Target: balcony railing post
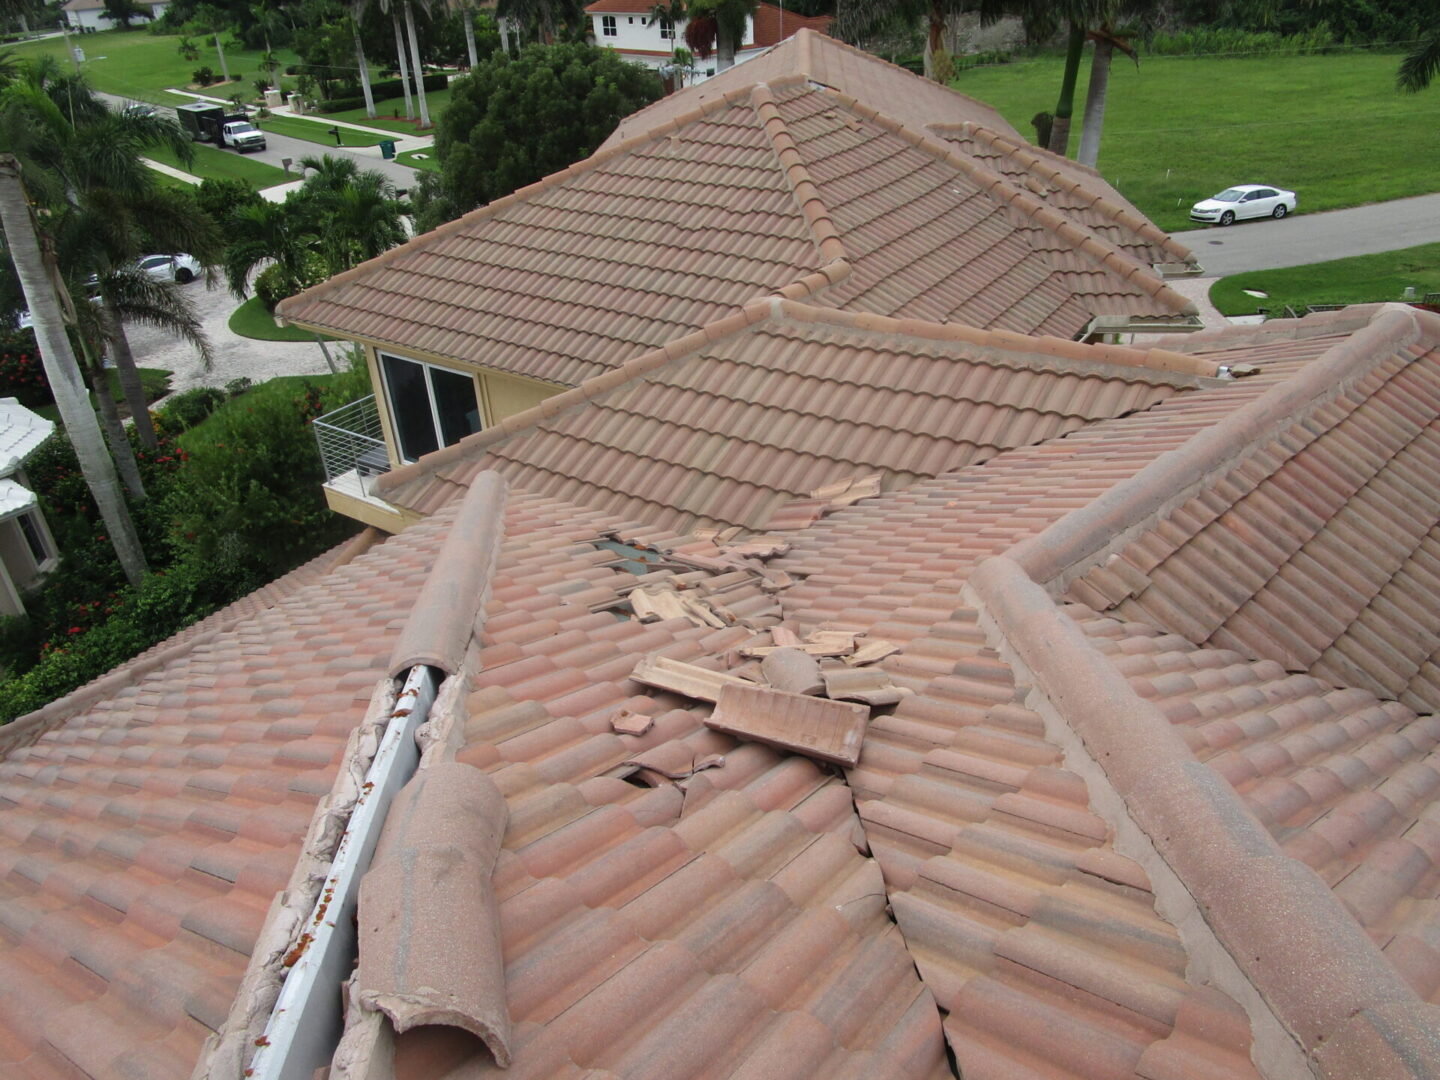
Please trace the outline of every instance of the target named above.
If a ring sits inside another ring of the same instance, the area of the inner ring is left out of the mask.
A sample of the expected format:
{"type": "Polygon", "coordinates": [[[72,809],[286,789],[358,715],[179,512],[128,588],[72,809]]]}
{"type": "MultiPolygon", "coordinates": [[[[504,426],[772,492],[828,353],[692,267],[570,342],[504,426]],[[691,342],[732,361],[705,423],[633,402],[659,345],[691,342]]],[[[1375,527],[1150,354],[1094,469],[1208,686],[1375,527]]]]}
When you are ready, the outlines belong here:
{"type": "Polygon", "coordinates": [[[315,420],[313,425],[327,484],[347,473],[363,468],[367,473],[383,471],[388,460],[375,396],[371,395],[341,407],[315,420]]]}

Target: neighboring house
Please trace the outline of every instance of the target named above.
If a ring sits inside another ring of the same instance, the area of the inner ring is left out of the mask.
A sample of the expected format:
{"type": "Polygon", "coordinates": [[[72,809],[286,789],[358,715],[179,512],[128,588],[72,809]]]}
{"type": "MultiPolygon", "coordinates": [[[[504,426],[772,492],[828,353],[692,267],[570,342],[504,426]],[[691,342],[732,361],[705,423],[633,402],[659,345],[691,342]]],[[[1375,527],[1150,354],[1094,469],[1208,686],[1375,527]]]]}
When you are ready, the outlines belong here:
{"type": "MultiPolygon", "coordinates": [[[[590,18],[594,42],[615,49],[626,60],[654,68],[669,76],[675,72],[673,56],[676,47],[685,47],[686,20],[675,21],[656,15],[656,4],[637,0],[597,0],[584,8],[590,18]]],[[[747,18],[745,31],[736,49],[735,64],[743,63],[804,29],[824,33],[832,20],[830,16],[806,17],[785,11],[782,6],[761,2],[753,18],[747,18]]],[[[675,88],[700,83],[716,74],[717,58],[713,51],[707,59],[695,55],[693,70],[682,73],[675,88]]]]}
{"type": "MultiPolygon", "coordinates": [[[[66,0],[61,9],[68,24],[72,29],[84,31],[96,31],[113,29],[119,24],[105,12],[104,0],[66,0]]],[[[142,12],[132,20],[132,24],[140,24],[162,17],[171,0],[153,0],[140,6],[148,9],[148,14],[142,12]]]]}
{"type": "Polygon", "coordinates": [[[54,424],[23,406],[15,398],[0,398],[0,615],[24,614],[23,594],[56,563],[56,549],[35,494],[29,487],[23,468],[24,462],[53,432],[54,424]]]}
{"type": "Polygon", "coordinates": [[[1092,171],[1027,145],[991,108],[807,29],[746,66],[659,102],[630,120],[629,136],[568,169],[404,244],[279,305],[281,319],[365,346],[377,399],[321,421],[331,507],[394,532],[413,517],[376,498],[363,475],[415,460],[700,328],[755,296],[778,291],[826,309],[1066,338],[1105,338],[1140,331],[1190,332],[1201,326],[1193,304],[1166,284],[1166,275],[1199,270],[1191,253],[1152,225],[1092,171]]]}

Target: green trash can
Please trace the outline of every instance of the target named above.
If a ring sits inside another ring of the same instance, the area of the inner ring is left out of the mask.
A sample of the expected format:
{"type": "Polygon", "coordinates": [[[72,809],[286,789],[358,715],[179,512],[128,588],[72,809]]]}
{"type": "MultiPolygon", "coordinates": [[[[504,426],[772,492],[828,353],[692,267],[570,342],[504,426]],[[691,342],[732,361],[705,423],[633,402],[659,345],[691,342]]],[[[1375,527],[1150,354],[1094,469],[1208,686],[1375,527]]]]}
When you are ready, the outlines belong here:
{"type": "Polygon", "coordinates": [[[383,159],[387,160],[394,159],[396,155],[396,142],[393,140],[383,140],[378,143],[383,159]]]}

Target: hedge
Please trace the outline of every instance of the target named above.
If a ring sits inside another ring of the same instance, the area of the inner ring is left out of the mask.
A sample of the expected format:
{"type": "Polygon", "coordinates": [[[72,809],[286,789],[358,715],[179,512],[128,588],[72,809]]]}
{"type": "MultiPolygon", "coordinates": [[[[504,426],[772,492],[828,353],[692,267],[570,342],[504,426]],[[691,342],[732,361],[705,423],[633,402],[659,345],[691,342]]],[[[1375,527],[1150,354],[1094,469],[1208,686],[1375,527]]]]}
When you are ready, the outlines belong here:
{"type": "MultiPolygon", "coordinates": [[[[399,78],[389,80],[379,80],[371,83],[372,99],[377,102],[402,97],[404,93],[404,84],[399,78]]],[[[322,100],[315,105],[318,112],[336,112],[363,107],[365,103],[363,95],[322,100]]],[[[450,76],[444,74],[425,75],[422,81],[426,92],[433,92],[447,89],[450,76]]]]}

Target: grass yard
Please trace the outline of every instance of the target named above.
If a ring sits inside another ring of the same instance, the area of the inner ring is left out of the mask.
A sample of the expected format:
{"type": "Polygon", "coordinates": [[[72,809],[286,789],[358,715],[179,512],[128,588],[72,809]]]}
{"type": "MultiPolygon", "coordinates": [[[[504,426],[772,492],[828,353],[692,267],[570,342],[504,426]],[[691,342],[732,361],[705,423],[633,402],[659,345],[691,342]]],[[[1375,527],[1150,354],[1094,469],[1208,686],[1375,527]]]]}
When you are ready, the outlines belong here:
{"type": "MultiPolygon", "coordinates": [[[[212,35],[207,46],[201,47],[199,60],[187,61],[178,54],[179,35],[152,35],[144,28],[130,31],[117,30],[74,36],[71,40],[83,49],[86,57],[81,69],[97,90],[137,100],[173,106],[186,99],[166,92],[167,88],[187,89],[194,70],[207,65],[219,76],[221,68],[212,35]]],[[[260,61],[262,52],[226,48],[225,55],[229,70],[238,80],[218,87],[197,88],[197,92],[224,98],[239,90],[249,99],[255,95],[253,80],[261,75],[260,61]]],[[[8,47],[18,60],[44,54],[53,55],[66,71],[72,68],[59,37],[8,47]]],[[[289,49],[276,50],[282,65],[296,63],[299,58],[289,49]]]]}
{"type": "Polygon", "coordinates": [[[231,331],[241,336],[257,340],[295,342],[314,342],[316,337],[313,333],[290,326],[281,327],[276,324],[272,315],[264,306],[259,297],[252,297],[240,305],[229,319],[228,326],[231,331]]]}
{"type": "Polygon", "coordinates": [[[146,150],[145,157],[204,178],[232,178],[245,180],[258,189],[292,181],[298,177],[232,150],[221,150],[212,146],[196,143],[194,147],[195,157],[189,165],[167,148],[153,147],[146,150]]]}
{"type": "MultiPolygon", "coordinates": [[[[1189,229],[1188,210],[1193,203],[1235,183],[1262,182],[1297,190],[1300,212],[1340,208],[1431,192],[1440,187],[1434,163],[1440,148],[1440,92],[1402,95],[1393,88],[1399,54],[1354,51],[1329,55],[1210,58],[1141,57],[1140,68],[1119,57],[1112,66],[1104,139],[1098,165],[1103,175],[1165,231],[1189,229]]],[[[1027,138],[1034,138],[1031,116],[1055,107],[1063,61],[1057,56],[962,72],[951,85],[994,106],[1027,138]]],[[[1077,151],[1089,61],[1081,69],[1070,151],[1077,151]]]]}
{"type": "MultiPolygon", "coordinates": [[[[404,120],[404,98],[400,97],[376,102],[377,116],[373,118],[367,117],[364,107],[319,115],[329,119],[335,119],[410,135],[423,134],[425,130],[418,127],[418,120],[404,120]]],[[[427,106],[433,124],[448,106],[452,90],[446,90],[427,92],[427,106]]]]}
{"type": "Polygon", "coordinates": [[[1210,300],[1226,316],[1255,314],[1260,307],[1279,313],[1286,306],[1299,309],[1302,305],[1343,304],[1401,300],[1404,288],[1413,286],[1419,299],[1427,293],[1440,292],[1440,244],[1430,244],[1407,249],[1291,268],[1249,272],[1223,278],[1211,287],[1210,300]],[[1267,293],[1265,299],[1248,295],[1246,289],[1267,293]]]}
{"type": "MultiPolygon", "coordinates": [[[[168,394],[172,372],[167,370],[146,368],[138,368],[147,400],[153,403],[168,394]]],[[[122,418],[130,416],[119,381],[118,373],[111,368],[106,373],[111,395],[119,407],[119,411],[122,418]]],[[[54,403],[36,407],[33,411],[56,423],[61,424],[58,407],[54,403]]],[[[91,394],[92,406],[94,398],[91,394]]]]}
{"type": "Polygon", "coordinates": [[[427,146],[413,151],[409,151],[397,154],[396,161],[401,164],[407,165],[418,170],[440,172],[440,164],[432,146],[427,146]]]}
{"type": "MultiPolygon", "coordinates": [[[[311,120],[285,115],[273,115],[255,123],[263,130],[312,142],[332,148],[336,146],[334,136],[329,133],[331,125],[321,120],[311,120]]],[[[340,128],[344,146],[363,147],[378,145],[386,136],[372,135],[346,128],[340,128]]]]}

